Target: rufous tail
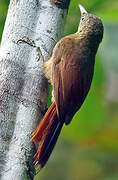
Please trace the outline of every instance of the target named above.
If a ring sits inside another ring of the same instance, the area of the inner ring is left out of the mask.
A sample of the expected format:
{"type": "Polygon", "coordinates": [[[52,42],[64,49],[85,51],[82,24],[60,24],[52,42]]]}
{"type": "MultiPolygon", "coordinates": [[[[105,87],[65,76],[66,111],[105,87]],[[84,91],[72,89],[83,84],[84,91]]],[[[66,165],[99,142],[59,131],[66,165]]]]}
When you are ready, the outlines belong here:
{"type": "Polygon", "coordinates": [[[36,154],[35,155],[35,165],[36,165],[40,164],[40,168],[44,167],[55,145],[58,137],[60,133],[61,129],[63,125],[63,122],[60,121],[57,116],[56,106],[55,103],[53,103],[48,110],[45,115],[43,119],[37,128],[32,134],[32,139],[35,144],[39,144],[39,147],[36,154]]]}

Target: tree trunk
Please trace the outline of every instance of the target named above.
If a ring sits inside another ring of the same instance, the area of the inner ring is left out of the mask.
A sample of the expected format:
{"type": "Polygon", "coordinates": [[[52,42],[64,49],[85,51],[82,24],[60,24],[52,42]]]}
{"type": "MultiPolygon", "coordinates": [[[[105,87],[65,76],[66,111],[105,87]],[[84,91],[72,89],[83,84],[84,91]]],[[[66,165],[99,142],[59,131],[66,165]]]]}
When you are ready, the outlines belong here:
{"type": "Polygon", "coordinates": [[[64,25],[68,7],[70,0],[27,0],[11,0],[5,25],[0,49],[0,179],[3,180],[26,180],[33,179],[35,172],[33,164],[33,156],[35,152],[33,144],[30,140],[30,135],[35,128],[41,119],[45,110],[48,90],[48,85],[47,81],[44,76],[41,66],[41,57],[39,60],[37,53],[37,48],[31,46],[26,43],[18,43],[17,41],[25,37],[35,41],[36,46],[39,46],[46,61],[50,57],[53,48],[55,44],[61,37],[63,33],[64,25]]]}

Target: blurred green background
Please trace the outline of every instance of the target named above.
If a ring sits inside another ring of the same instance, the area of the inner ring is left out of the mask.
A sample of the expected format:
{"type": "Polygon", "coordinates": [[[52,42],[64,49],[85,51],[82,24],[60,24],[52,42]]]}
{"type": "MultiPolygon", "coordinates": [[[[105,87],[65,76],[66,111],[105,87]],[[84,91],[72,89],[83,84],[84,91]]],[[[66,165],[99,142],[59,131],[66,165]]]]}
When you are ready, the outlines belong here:
{"type": "MultiPolygon", "coordinates": [[[[81,109],[77,112],[69,126],[64,126],[61,133],[56,146],[45,168],[36,176],[35,180],[79,180],[118,180],[118,0],[75,0],[71,0],[71,2],[65,27],[65,35],[73,33],[77,30],[80,18],[80,12],[78,7],[78,3],[82,4],[86,8],[88,12],[92,13],[98,16],[102,19],[105,29],[104,34],[104,38],[96,57],[95,71],[91,89],[81,109]]],[[[1,37],[3,29],[7,11],[9,0],[0,0],[0,37],[1,37]]]]}

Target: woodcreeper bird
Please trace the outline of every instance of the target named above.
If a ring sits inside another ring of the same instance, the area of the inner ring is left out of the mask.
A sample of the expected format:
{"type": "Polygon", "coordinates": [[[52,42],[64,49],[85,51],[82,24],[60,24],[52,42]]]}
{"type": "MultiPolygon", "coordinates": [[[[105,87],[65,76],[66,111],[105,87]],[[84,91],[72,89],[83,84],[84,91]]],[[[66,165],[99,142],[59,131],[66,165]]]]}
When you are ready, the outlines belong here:
{"type": "Polygon", "coordinates": [[[78,31],[74,34],[69,35],[63,38],[55,45],[51,58],[47,61],[43,63],[43,67],[44,73],[46,77],[53,86],[52,97],[53,95],[53,100],[52,104],[44,116],[41,122],[36,129],[32,134],[32,139],[35,144],[39,144],[39,147],[35,156],[35,165],[40,165],[41,169],[46,163],[56,143],[57,139],[64,124],[68,125],[72,119],[75,113],[79,110],[85,99],[87,95],[90,88],[93,76],[94,70],[95,56],[99,45],[102,40],[103,36],[103,26],[102,22],[99,18],[94,15],[90,14],[85,10],[83,6],[79,5],[81,13],[81,17],[79,26],[78,31]]]}

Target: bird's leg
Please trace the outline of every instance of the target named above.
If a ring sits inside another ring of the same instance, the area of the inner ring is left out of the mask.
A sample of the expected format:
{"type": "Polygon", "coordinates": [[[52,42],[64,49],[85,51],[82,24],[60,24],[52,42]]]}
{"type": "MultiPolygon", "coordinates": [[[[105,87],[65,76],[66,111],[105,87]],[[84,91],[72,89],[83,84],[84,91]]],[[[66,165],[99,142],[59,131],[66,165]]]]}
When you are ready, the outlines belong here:
{"type": "Polygon", "coordinates": [[[36,48],[36,55],[37,53],[36,57],[38,57],[37,60],[38,62],[41,57],[43,64],[44,62],[44,57],[39,46],[36,46],[35,42],[34,41],[34,40],[27,38],[29,37],[24,36],[23,38],[18,40],[17,43],[17,44],[21,43],[25,43],[31,46],[32,47],[36,48]]]}

